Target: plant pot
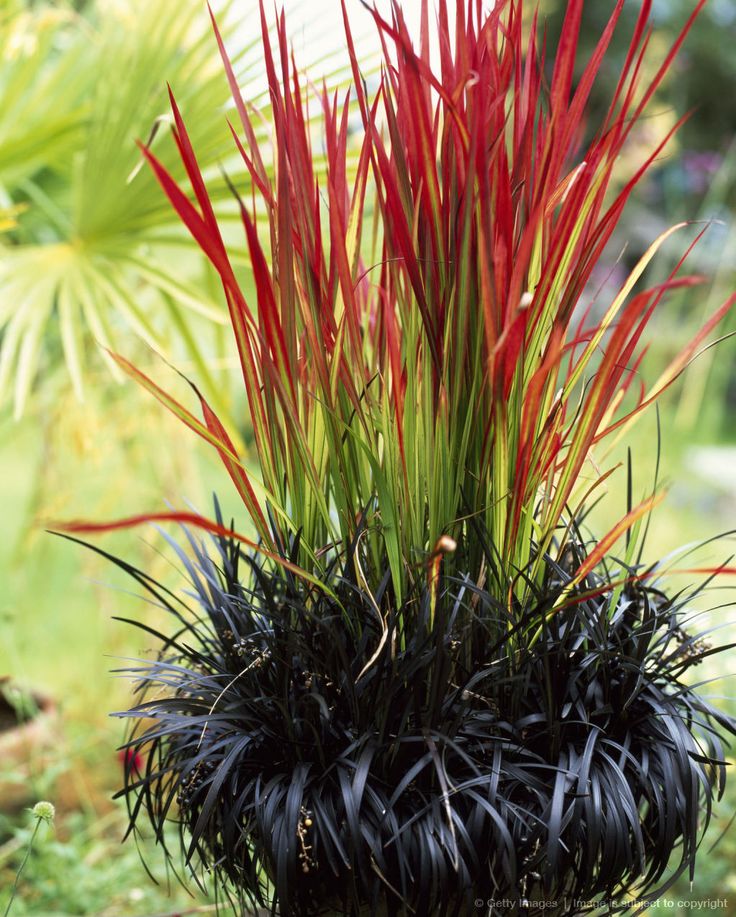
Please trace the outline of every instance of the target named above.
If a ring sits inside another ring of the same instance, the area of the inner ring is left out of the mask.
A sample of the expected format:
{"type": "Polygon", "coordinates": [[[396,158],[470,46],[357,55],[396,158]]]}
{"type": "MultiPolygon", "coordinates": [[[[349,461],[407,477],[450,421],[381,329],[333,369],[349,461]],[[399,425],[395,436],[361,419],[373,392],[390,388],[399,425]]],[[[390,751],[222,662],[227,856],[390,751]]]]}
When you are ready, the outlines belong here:
{"type": "Polygon", "coordinates": [[[59,728],[58,708],[52,698],[41,692],[19,688],[6,678],[0,681],[0,745],[0,810],[7,812],[17,811],[34,800],[34,783],[43,773],[58,742],[59,728]]]}

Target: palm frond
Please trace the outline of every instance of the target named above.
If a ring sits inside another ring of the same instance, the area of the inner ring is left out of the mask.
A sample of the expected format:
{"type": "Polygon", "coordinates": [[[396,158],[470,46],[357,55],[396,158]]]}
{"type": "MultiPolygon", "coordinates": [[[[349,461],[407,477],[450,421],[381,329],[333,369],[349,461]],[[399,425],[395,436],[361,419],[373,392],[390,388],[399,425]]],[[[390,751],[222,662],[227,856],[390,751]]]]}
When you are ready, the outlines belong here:
{"type": "MultiPolygon", "coordinates": [[[[116,379],[122,378],[102,348],[122,349],[123,336],[131,332],[160,355],[185,357],[204,367],[211,349],[212,323],[223,325],[227,315],[212,289],[212,279],[188,236],[179,230],[169,205],[143,161],[136,142],[148,138],[157,155],[180,181],[185,175],[172,135],[166,90],[167,81],[196,125],[192,132],[219,216],[228,219],[230,192],[219,168],[233,164],[231,138],[226,119],[228,87],[216,62],[216,46],[203,5],[195,0],[130,1],[93,4],[84,16],[63,8],[19,8],[0,19],[0,184],[5,202],[17,210],[0,243],[0,399],[13,402],[16,416],[23,412],[36,378],[48,375],[61,352],[78,395],[82,398],[86,366],[101,355],[116,379]]],[[[263,71],[256,42],[242,37],[247,33],[232,3],[221,4],[225,38],[233,49],[234,79],[250,83],[263,71]]],[[[201,380],[225,417],[231,413],[227,388],[211,377],[201,380]]]]}

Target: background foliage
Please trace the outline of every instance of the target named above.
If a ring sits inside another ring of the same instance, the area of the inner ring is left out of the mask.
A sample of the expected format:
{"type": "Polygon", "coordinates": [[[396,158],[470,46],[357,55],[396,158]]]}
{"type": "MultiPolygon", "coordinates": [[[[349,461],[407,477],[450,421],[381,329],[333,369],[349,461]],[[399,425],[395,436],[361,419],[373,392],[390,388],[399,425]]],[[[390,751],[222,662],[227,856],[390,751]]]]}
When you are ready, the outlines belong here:
{"type": "MultiPolygon", "coordinates": [[[[736,203],[736,108],[725,101],[724,92],[736,83],[736,61],[729,50],[736,38],[736,4],[731,0],[711,0],[706,6],[653,106],[653,116],[640,125],[630,155],[637,156],[637,144],[650,144],[682,116],[690,115],[630,206],[611,247],[611,255],[622,253],[621,268],[632,265],[654,236],[681,219],[714,221],[689,262],[690,270],[703,272],[716,281],[709,302],[712,308],[721,292],[733,289],[736,242],[733,214],[736,203]]],[[[733,436],[732,412],[736,404],[736,362],[731,356],[712,352],[691,371],[688,384],[677,396],[676,423],[682,431],[706,424],[715,436],[733,436]]],[[[659,54],[669,47],[692,4],[687,0],[669,0],[653,3],[654,40],[659,54]]],[[[624,6],[623,27],[614,37],[605,72],[609,80],[616,79],[626,52],[625,38],[633,26],[639,4],[631,1],[624,6]]],[[[587,3],[584,10],[581,61],[592,51],[607,15],[608,3],[587,3]]],[[[698,317],[708,308],[701,296],[698,308],[692,308],[692,297],[682,296],[671,303],[678,322],[693,330],[698,317]]],[[[566,5],[565,0],[542,0],[540,6],[547,18],[549,37],[553,46],[559,35],[566,5]]],[[[593,90],[591,122],[605,104],[605,77],[593,90]]],[[[657,360],[671,344],[671,321],[667,312],[654,318],[665,326],[657,360]]],[[[658,260],[656,275],[664,278],[668,264],[667,258],[658,260]]],[[[734,330],[734,315],[726,321],[726,331],[734,330]]]]}
{"type": "MultiPolygon", "coordinates": [[[[221,112],[228,96],[213,56],[217,51],[201,4],[193,0],[162,0],[154,4],[133,0],[89,6],[83,17],[67,5],[12,4],[0,13],[0,201],[5,213],[4,231],[0,236],[0,396],[20,417],[32,395],[40,397],[46,387],[67,383],[57,378],[63,364],[78,398],[84,399],[86,374],[104,367],[119,381],[120,374],[104,350],[137,340],[163,356],[187,357],[199,366],[203,384],[214,390],[214,378],[203,362],[204,342],[223,319],[223,311],[212,291],[206,268],[176,224],[148,169],[143,168],[136,141],[150,138],[154,149],[178,171],[163,88],[167,81],[179,91],[198,120],[197,138],[207,170],[217,169],[227,154],[228,129],[221,112]]],[[[242,41],[234,63],[240,79],[247,80],[259,61],[242,41]]],[[[225,198],[226,185],[221,176],[215,179],[215,198],[225,198]]]]}

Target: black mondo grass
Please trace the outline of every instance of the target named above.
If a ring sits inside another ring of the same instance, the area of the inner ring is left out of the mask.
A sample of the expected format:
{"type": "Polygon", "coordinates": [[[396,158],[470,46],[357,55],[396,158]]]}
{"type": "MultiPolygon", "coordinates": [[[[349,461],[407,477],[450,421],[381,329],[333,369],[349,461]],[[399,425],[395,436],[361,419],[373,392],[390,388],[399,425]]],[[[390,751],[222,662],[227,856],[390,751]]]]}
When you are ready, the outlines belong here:
{"type": "Polygon", "coordinates": [[[582,914],[584,901],[657,897],[680,873],[694,870],[696,851],[725,782],[723,738],[736,734],[736,721],[715,709],[686,682],[689,671],[714,650],[685,621],[688,596],[670,598],[644,577],[615,589],[603,568],[570,587],[585,548],[580,542],[545,560],[546,581],[525,607],[509,610],[496,583],[485,588],[464,577],[439,577],[432,592],[425,584],[395,609],[388,575],[373,595],[360,584],[359,541],[334,560],[323,589],[246,553],[234,538],[214,537],[208,548],[185,530],[190,554],[172,542],[190,583],[186,602],[117,559],[174,618],[170,635],[143,628],[161,640],[157,659],[121,670],[136,680],[137,704],[120,715],[131,721],[124,790],[134,834],[147,819],[170,861],[179,853],[166,847],[165,824],[176,824],[187,866],[196,880],[209,875],[221,896],[243,910],[263,905],[282,915],[458,915],[482,913],[475,901],[501,901],[510,914],[582,914]]]}

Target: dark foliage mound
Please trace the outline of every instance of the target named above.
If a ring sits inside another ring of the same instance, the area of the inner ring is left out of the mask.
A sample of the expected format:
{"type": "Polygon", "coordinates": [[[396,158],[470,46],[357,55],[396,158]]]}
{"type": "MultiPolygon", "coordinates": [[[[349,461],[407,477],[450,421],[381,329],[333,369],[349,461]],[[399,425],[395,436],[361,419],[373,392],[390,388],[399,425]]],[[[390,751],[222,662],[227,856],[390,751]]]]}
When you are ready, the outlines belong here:
{"type": "Polygon", "coordinates": [[[271,905],[283,915],[319,914],[459,915],[483,913],[476,900],[504,902],[504,913],[580,913],[582,899],[656,896],[673,876],[693,867],[696,850],[725,777],[720,735],[736,733],[736,723],[709,705],[683,680],[689,669],[714,649],[683,628],[684,596],[673,599],[633,578],[618,595],[599,573],[563,595],[583,547],[568,545],[559,559],[546,558],[547,581],[525,608],[508,608],[498,595],[463,578],[441,579],[434,603],[426,584],[398,609],[393,608],[389,576],[372,596],[347,571],[361,568],[348,550],[327,578],[328,592],[244,554],[234,540],[215,539],[214,559],[188,534],[193,559],[176,547],[193,588],[194,608],[118,560],[175,618],[171,635],[155,634],[162,642],[158,659],[124,670],[137,678],[140,703],[124,715],[135,724],[127,746],[129,766],[124,790],[134,831],[146,815],[165,848],[164,822],[175,821],[192,874],[211,870],[219,889],[241,905],[271,905]]]}

